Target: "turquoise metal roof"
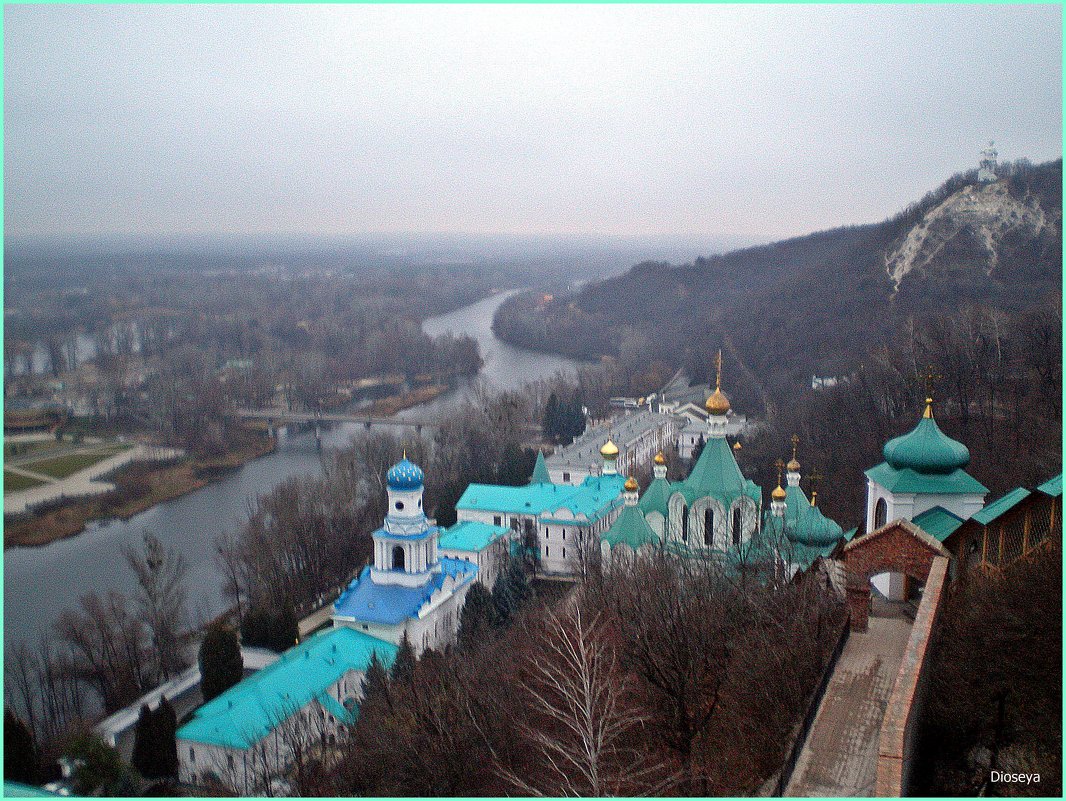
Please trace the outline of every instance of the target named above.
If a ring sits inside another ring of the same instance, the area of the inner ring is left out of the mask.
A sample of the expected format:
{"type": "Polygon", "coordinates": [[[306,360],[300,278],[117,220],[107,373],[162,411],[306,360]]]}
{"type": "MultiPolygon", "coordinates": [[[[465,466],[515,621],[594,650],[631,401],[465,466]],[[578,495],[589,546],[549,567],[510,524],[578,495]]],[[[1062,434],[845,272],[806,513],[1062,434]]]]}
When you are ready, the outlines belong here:
{"type": "Polygon", "coordinates": [[[531,484],[547,483],[551,483],[550,476],[546,464],[544,456],[542,451],[538,451],[534,468],[530,481],[531,484]]]}
{"type": "Polygon", "coordinates": [[[737,464],[732,449],[724,437],[711,437],[706,442],[697,462],[688,477],[684,481],[671,486],[675,491],[680,489],[689,504],[702,497],[715,497],[729,506],[734,499],[746,495],[756,501],[757,505],[761,506],[762,496],[761,490],[752,482],[744,477],[737,464]]]}
{"type": "Polygon", "coordinates": [[[940,542],[944,542],[964,521],[956,515],[940,506],[935,506],[912,518],[912,522],[928,534],[940,542]]]}
{"type": "Polygon", "coordinates": [[[659,512],[664,518],[668,517],[668,502],[673,489],[671,484],[666,478],[656,478],[651,483],[639,500],[638,506],[645,515],[651,512],[659,512]]]}
{"type": "Polygon", "coordinates": [[[588,476],[579,486],[539,483],[519,487],[483,484],[470,484],[455,507],[459,510],[497,512],[506,514],[541,515],[552,515],[564,509],[575,515],[583,515],[589,519],[595,519],[616,506],[621,502],[620,496],[626,479],[622,475],[588,476]]]}
{"type": "Polygon", "coordinates": [[[987,505],[973,516],[973,519],[983,525],[987,525],[1012,508],[1031,494],[1027,489],[1020,487],[1009,492],[995,501],[987,505]]]}
{"type": "Polygon", "coordinates": [[[928,408],[926,414],[912,431],[891,440],[884,446],[883,455],[886,461],[896,469],[911,469],[923,474],[930,473],[950,473],[969,464],[970,454],[966,446],[943,433],[932,416],[932,412],[928,408]]]}
{"type": "Polygon", "coordinates": [[[329,696],[327,690],[348,671],[364,672],[375,652],[384,666],[388,667],[395,659],[398,646],[347,627],[337,627],[314,635],[287,651],[275,662],[250,676],[195,711],[193,719],[177,730],[176,738],[239,749],[248,749],[298,710],[317,699],[339,720],[348,720],[349,713],[329,696]]]}
{"type": "Polygon", "coordinates": [[[833,546],[843,535],[842,527],[824,515],[818,507],[812,505],[800,486],[790,486],[786,488],[785,529],[786,536],[792,543],[821,547],[827,545],[833,546]]]}
{"type": "Polygon", "coordinates": [[[1048,480],[1036,488],[1039,491],[1052,497],[1061,497],[1062,493],[1062,473],[1048,480]]]}
{"type": "Polygon", "coordinates": [[[659,538],[651,528],[640,509],[636,505],[628,506],[623,507],[622,511],[602,538],[613,548],[621,544],[628,545],[634,552],[644,545],[659,545],[659,538]]]}
{"type": "Polygon", "coordinates": [[[48,791],[42,788],[29,785],[17,782],[3,781],[3,797],[60,797],[59,794],[48,791]]]}
{"type": "Polygon", "coordinates": [[[507,528],[474,521],[461,521],[450,528],[442,531],[438,543],[439,548],[460,551],[480,552],[509,531],[507,528]]]}
{"type": "Polygon", "coordinates": [[[898,470],[886,462],[866,471],[867,476],[889,491],[899,493],[951,494],[988,494],[987,488],[960,468],[946,474],[929,473],[922,474],[908,468],[898,470]]]}

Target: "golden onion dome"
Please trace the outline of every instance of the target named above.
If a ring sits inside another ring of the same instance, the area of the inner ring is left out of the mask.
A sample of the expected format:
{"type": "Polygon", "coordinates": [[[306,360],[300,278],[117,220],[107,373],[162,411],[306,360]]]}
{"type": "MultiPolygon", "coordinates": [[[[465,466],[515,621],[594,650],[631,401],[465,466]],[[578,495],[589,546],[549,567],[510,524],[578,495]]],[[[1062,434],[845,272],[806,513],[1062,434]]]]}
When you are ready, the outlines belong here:
{"type": "Polygon", "coordinates": [[[771,496],[774,501],[781,501],[785,500],[786,496],[786,491],[781,487],[779,482],[777,487],[772,491],[771,496]]]}
{"type": "Polygon", "coordinates": [[[620,452],[617,447],[613,442],[613,440],[609,438],[605,444],[601,447],[600,452],[604,458],[616,458],[620,452]]]}
{"type": "Polygon", "coordinates": [[[719,386],[708,398],[705,404],[706,411],[712,415],[725,415],[730,409],[730,403],[725,394],[721,390],[719,386]]]}
{"type": "Polygon", "coordinates": [[[624,485],[625,491],[630,492],[636,492],[640,489],[638,483],[634,477],[630,476],[626,481],[624,485]]]}
{"type": "Polygon", "coordinates": [[[786,464],[786,469],[790,472],[798,472],[801,466],[797,459],[794,457],[786,464]]]}
{"type": "Polygon", "coordinates": [[[657,465],[665,465],[666,461],[663,453],[661,451],[656,454],[653,461],[657,465]]]}

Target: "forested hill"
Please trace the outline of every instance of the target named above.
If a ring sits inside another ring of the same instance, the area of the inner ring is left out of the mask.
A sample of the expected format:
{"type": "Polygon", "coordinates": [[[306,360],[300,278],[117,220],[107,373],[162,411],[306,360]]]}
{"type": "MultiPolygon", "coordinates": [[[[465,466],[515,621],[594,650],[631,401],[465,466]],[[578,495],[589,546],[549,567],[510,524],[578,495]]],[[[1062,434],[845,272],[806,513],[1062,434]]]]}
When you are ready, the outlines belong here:
{"type": "MultiPolygon", "coordinates": [[[[979,183],[975,171],[958,175],[894,217],[879,224],[845,227],[705,258],[691,264],[641,263],[622,276],[589,285],[571,297],[520,297],[500,309],[494,326],[498,335],[515,344],[588,358],[605,355],[688,366],[694,377],[708,376],[708,353],[724,345],[734,368],[780,391],[809,384],[812,375],[841,375],[853,372],[871,347],[888,338],[909,320],[956,311],[971,303],[1017,312],[1046,302],[1060,303],[1062,238],[1062,161],[1033,166],[1026,162],[1004,165],[994,183],[979,183]]],[[[748,381],[737,387],[756,406],[766,390],[748,381]]]]}

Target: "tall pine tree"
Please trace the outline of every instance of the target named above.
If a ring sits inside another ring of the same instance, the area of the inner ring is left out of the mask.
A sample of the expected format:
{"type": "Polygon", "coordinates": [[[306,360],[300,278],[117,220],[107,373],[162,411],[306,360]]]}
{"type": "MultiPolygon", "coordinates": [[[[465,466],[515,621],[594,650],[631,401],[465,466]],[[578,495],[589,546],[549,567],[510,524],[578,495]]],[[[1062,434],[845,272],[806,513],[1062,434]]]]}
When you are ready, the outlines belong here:
{"type": "Polygon", "coordinates": [[[492,636],[495,612],[492,594],[479,582],[475,582],[468,592],[461,612],[458,633],[458,643],[460,648],[469,651],[474,650],[492,636]]]}
{"type": "Polygon", "coordinates": [[[205,634],[200,646],[198,659],[201,673],[201,691],[205,702],[210,701],[240,681],[243,675],[243,661],[237,634],[232,628],[221,623],[215,623],[210,626],[205,634]]]}
{"type": "Polygon", "coordinates": [[[386,697],[388,692],[388,675],[375,650],[372,655],[361,683],[362,697],[363,704],[378,698],[386,697]]]}
{"type": "Polygon", "coordinates": [[[415,653],[405,630],[398,647],[398,651],[390,672],[390,677],[392,681],[405,684],[410,682],[413,677],[416,661],[415,653]]]}

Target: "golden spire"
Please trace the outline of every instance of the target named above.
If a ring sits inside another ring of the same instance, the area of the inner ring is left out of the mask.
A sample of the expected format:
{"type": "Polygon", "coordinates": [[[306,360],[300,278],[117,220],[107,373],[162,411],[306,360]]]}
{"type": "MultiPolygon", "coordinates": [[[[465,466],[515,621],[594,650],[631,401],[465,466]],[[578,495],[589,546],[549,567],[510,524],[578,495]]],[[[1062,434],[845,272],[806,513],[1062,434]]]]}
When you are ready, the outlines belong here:
{"type": "Polygon", "coordinates": [[[931,419],[934,417],[933,412],[933,386],[934,382],[943,377],[934,373],[933,365],[929,365],[924,379],[926,391],[926,397],[925,401],[926,405],[925,409],[923,413],[923,418],[931,419]]]}
{"type": "Polygon", "coordinates": [[[629,476],[624,484],[624,488],[626,492],[636,492],[640,489],[635,477],[629,476]]]}
{"type": "Polygon", "coordinates": [[[778,473],[777,486],[771,493],[772,500],[777,501],[781,501],[785,500],[787,493],[781,486],[782,480],[782,469],[784,466],[784,462],[780,458],[775,461],[774,466],[777,467],[778,473]]]}
{"type": "Polygon", "coordinates": [[[656,455],[653,460],[656,465],[665,465],[666,461],[663,452],[659,451],[656,455]]]}
{"type": "Polygon", "coordinates": [[[818,492],[816,488],[818,483],[823,477],[823,475],[813,470],[808,477],[811,483],[812,489],[810,505],[813,507],[817,507],[817,498],[818,492]]]}
{"type": "Polygon", "coordinates": [[[716,387],[714,392],[708,398],[705,404],[705,408],[709,414],[719,416],[724,415],[730,410],[730,404],[728,399],[725,394],[721,391],[721,374],[722,362],[721,351],[719,348],[716,358],[716,387]]]}
{"type": "Polygon", "coordinates": [[[798,472],[800,468],[800,464],[797,459],[797,450],[799,442],[800,441],[798,435],[794,434],[791,438],[792,446],[792,457],[787,466],[787,470],[790,472],[798,472]]]}
{"type": "Polygon", "coordinates": [[[733,450],[736,451],[740,450],[742,447],[741,442],[740,444],[739,440],[735,442],[733,446],[733,450]]]}

